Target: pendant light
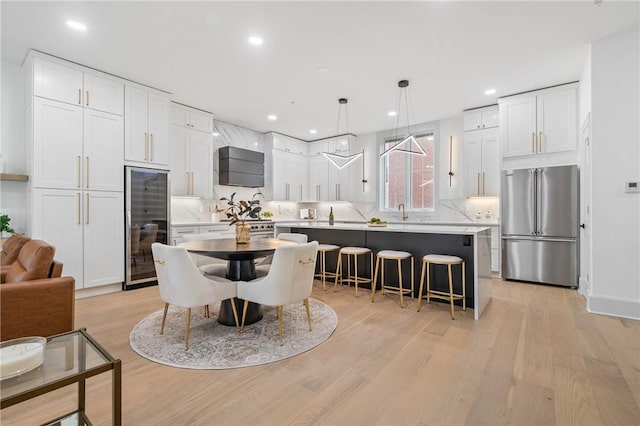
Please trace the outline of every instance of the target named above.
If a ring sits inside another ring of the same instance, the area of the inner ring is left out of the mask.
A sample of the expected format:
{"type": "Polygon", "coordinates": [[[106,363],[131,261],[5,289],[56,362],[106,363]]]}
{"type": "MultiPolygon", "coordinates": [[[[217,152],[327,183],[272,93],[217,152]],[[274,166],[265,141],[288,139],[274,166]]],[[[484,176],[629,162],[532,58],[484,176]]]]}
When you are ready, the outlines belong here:
{"type": "MultiPolygon", "coordinates": [[[[351,164],[357,159],[363,156],[363,152],[347,156],[328,152],[323,152],[322,155],[332,164],[339,169],[342,169],[351,164]]],[[[349,138],[350,136],[347,109],[348,98],[340,98],[338,101],[339,105],[336,139],[341,135],[340,130],[341,117],[343,108],[344,108],[346,131],[344,134],[347,138],[347,143],[350,149],[349,138]]]]}
{"type": "Polygon", "coordinates": [[[395,151],[413,155],[426,156],[426,153],[411,133],[409,122],[410,119],[409,114],[409,94],[408,90],[409,82],[408,80],[400,80],[398,83],[398,98],[396,111],[398,112],[396,116],[396,126],[394,134],[394,138],[397,138],[399,129],[402,104],[404,99],[406,122],[406,135],[404,139],[392,147],[383,152],[379,157],[383,157],[395,151]]]}

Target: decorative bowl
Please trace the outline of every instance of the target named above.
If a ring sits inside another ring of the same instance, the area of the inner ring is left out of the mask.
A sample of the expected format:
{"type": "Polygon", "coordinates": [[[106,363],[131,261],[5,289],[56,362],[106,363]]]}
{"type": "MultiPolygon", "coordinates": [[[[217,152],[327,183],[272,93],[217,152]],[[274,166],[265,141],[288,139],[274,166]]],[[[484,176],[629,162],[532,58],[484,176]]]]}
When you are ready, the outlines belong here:
{"type": "Polygon", "coordinates": [[[385,227],[387,226],[387,222],[367,222],[367,226],[372,227],[385,227]]]}
{"type": "Polygon", "coordinates": [[[44,352],[46,345],[46,338],[42,337],[25,337],[16,339],[0,342],[0,380],[2,380],[18,376],[39,367],[44,362],[44,352]]]}

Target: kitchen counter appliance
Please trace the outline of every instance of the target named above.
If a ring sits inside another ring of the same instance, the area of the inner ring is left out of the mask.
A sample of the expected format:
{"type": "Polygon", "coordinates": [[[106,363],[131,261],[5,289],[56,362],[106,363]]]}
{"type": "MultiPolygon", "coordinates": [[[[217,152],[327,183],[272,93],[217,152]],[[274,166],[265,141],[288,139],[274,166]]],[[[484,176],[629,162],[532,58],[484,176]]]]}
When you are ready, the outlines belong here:
{"type": "Polygon", "coordinates": [[[516,280],[551,284],[572,287],[578,287],[578,272],[579,176],[577,166],[559,166],[553,167],[512,170],[505,170],[502,174],[501,204],[502,258],[502,278],[509,280],[516,280]]]}

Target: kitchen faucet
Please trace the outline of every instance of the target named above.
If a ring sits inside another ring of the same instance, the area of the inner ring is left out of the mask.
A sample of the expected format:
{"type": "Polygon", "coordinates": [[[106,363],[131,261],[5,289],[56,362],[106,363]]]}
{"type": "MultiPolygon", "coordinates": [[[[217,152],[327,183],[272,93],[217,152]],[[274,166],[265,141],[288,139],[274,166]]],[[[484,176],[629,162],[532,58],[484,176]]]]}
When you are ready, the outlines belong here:
{"type": "Polygon", "coordinates": [[[398,210],[402,210],[402,218],[403,222],[404,220],[408,219],[408,216],[405,211],[405,205],[404,203],[400,203],[398,206],[398,210]]]}

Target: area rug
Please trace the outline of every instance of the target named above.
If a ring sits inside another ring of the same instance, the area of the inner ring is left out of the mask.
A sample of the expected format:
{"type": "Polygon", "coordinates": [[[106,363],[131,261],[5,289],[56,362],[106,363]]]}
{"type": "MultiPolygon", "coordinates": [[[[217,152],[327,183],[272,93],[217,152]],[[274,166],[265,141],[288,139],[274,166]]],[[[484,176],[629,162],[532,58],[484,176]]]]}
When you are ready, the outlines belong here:
{"type": "Polygon", "coordinates": [[[321,344],[329,338],[337,326],[337,315],[327,304],[309,297],[309,302],[312,321],[312,331],[309,331],[305,309],[302,303],[284,306],[283,346],[279,346],[278,318],[275,308],[263,306],[264,319],[254,324],[245,326],[244,333],[237,333],[236,328],[219,324],[216,319],[218,306],[211,305],[211,318],[204,318],[203,309],[192,309],[192,316],[188,351],[184,349],[186,310],[170,306],[166,320],[164,334],[159,335],[163,311],[161,309],[147,316],[134,327],[130,335],[130,344],[133,350],[151,361],[175,367],[193,369],[227,369],[271,363],[303,353],[321,344]]]}

